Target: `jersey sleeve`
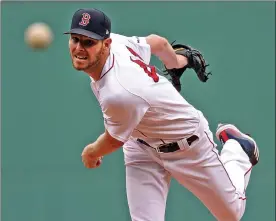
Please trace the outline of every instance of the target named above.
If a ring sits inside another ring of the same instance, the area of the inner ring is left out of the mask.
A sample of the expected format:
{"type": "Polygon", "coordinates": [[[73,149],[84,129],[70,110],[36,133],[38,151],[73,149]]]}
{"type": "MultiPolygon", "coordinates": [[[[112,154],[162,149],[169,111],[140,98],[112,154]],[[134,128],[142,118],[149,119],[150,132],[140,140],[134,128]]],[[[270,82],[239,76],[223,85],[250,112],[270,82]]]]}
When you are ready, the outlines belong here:
{"type": "Polygon", "coordinates": [[[126,36],[113,33],[111,33],[111,37],[113,42],[123,44],[129,47],[141,57],[146,64],[148,64],[150,63],[151,55],[151,50],[150,46],[146,41],[146,37],[142,37],[134,36],[128,37],[126,36]]]}
{"type": "Polygon", "coordinates": [[[137,126],[140,122],[147,111],[149,107],[149,105],[145,100],[138,96],[134,95],[130,93],[126,93],[123,95],[113,95],[112,98],[107,98],[106,103],[107,101],[106,108],[103,109],[104,121],[105,127],[111,136],[118,140],[122,142],[126,142],[130,137],[133,131],[137,126]]]}

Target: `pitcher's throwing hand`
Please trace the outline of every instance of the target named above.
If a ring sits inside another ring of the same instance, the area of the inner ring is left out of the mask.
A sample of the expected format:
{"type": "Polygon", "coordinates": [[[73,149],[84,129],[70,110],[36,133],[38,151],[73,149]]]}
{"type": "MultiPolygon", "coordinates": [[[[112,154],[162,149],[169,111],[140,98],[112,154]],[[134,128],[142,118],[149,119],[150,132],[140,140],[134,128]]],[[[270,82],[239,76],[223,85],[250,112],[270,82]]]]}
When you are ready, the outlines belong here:
{"type": "Polygon", "coordinates": [[[81,155],[82,159],[82,161],[85,167],[88,168],[96,168],[100,166],[102,162],[102,158],[104,157],[96,157],[96,158],[92,156],[91,152],[93,152],[93,145],[87,145],[84,149],[81,155]]]}

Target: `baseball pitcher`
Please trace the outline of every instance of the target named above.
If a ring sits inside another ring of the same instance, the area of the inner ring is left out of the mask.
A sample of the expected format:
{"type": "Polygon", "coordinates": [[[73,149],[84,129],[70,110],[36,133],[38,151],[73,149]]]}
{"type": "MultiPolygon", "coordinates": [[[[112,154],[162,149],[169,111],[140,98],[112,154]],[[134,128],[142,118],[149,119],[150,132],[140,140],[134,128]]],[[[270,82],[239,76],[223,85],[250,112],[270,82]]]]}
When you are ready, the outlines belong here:
{"type": "Polygon", "coordinates": [[[245,191],[247,187],[252,169],[259,161],[259,151],[256,143],[253,138],[242,132],[235,126],[231,124],[219,124],[215,136],[224,146],[219,154],[207,121],[202,112],[186,101],[179,91],[181,91],[180,78],[186,69],[192,69],[201,82],[207,82],[209,74],[206,70],[207,64],[201,52],[185,44],[171,44],[163,37],[153,34],[143,37],[128,37],[111,32],[111,21],[105,13],[96,9],[78,9],[73,16],[70,30],[64,34],[69,34],[69,49],[73,66],[76,70],[85,72],[91,78],[91,87],[99,103],[103,114],[105,129],[104,133],[94,142],[87,145],[81,154],[83,163],[87,168],[96,168],[100,166],[104,156],[113,152],[123,147],[126,170],[126,189],[130,214],[133,221],[164,221],[166,201],[171,179],[173,178],[190,191],[205,205],[218,221],[237,221],[241,219],[245,211],[246,199],[245,191]],[[157,56],[164,65],[164,69],[171,80],[162,75],[150,62],[152,55],[157,56]]]}

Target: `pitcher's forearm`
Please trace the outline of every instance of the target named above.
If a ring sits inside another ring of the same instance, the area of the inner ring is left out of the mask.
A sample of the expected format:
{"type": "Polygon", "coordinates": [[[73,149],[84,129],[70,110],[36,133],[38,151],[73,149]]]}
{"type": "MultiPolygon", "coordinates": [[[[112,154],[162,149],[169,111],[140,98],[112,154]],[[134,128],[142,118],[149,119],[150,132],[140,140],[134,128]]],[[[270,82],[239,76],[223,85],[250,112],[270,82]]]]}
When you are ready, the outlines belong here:
{"type": "Polygon", "coordinates": [[[88,144],[87,147],[89,154],[90,157],[92,158],[96,158],[104,156],[109,154],[115,151],[123,145],[123,143],[115,139],[109,135],[107,131],[106,132],[99,136],[97,140],[93,143],[92,144],[88,144]]]}
{"type": "Polygon", "coordinates": [[[151,53],[158,57],[165,66],[165,67],[169,69],[176,68],[181,68],[187,65],[188,63],[187,58],[181,55],[177,55],[171,45],[166,38],[156,35],[150,35],[146,37],[146,42],[150,45],[151,49],[151,53]]]}

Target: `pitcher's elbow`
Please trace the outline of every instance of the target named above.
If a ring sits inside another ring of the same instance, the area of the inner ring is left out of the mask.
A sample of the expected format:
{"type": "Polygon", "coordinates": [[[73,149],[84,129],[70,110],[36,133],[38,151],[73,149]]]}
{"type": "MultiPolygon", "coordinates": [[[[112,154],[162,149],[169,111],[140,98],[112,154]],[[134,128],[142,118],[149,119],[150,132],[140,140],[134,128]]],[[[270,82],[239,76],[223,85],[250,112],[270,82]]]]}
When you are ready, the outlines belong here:
{"type": "Polygon", "coordinates": [[[167,39],[161,36],[154,34],[152,34],[146,37],[147,44],[148,43],[150,46],[152,55],[153,54],[159,54],[157,53],[166,49],[169,43],[167,39]]]}

